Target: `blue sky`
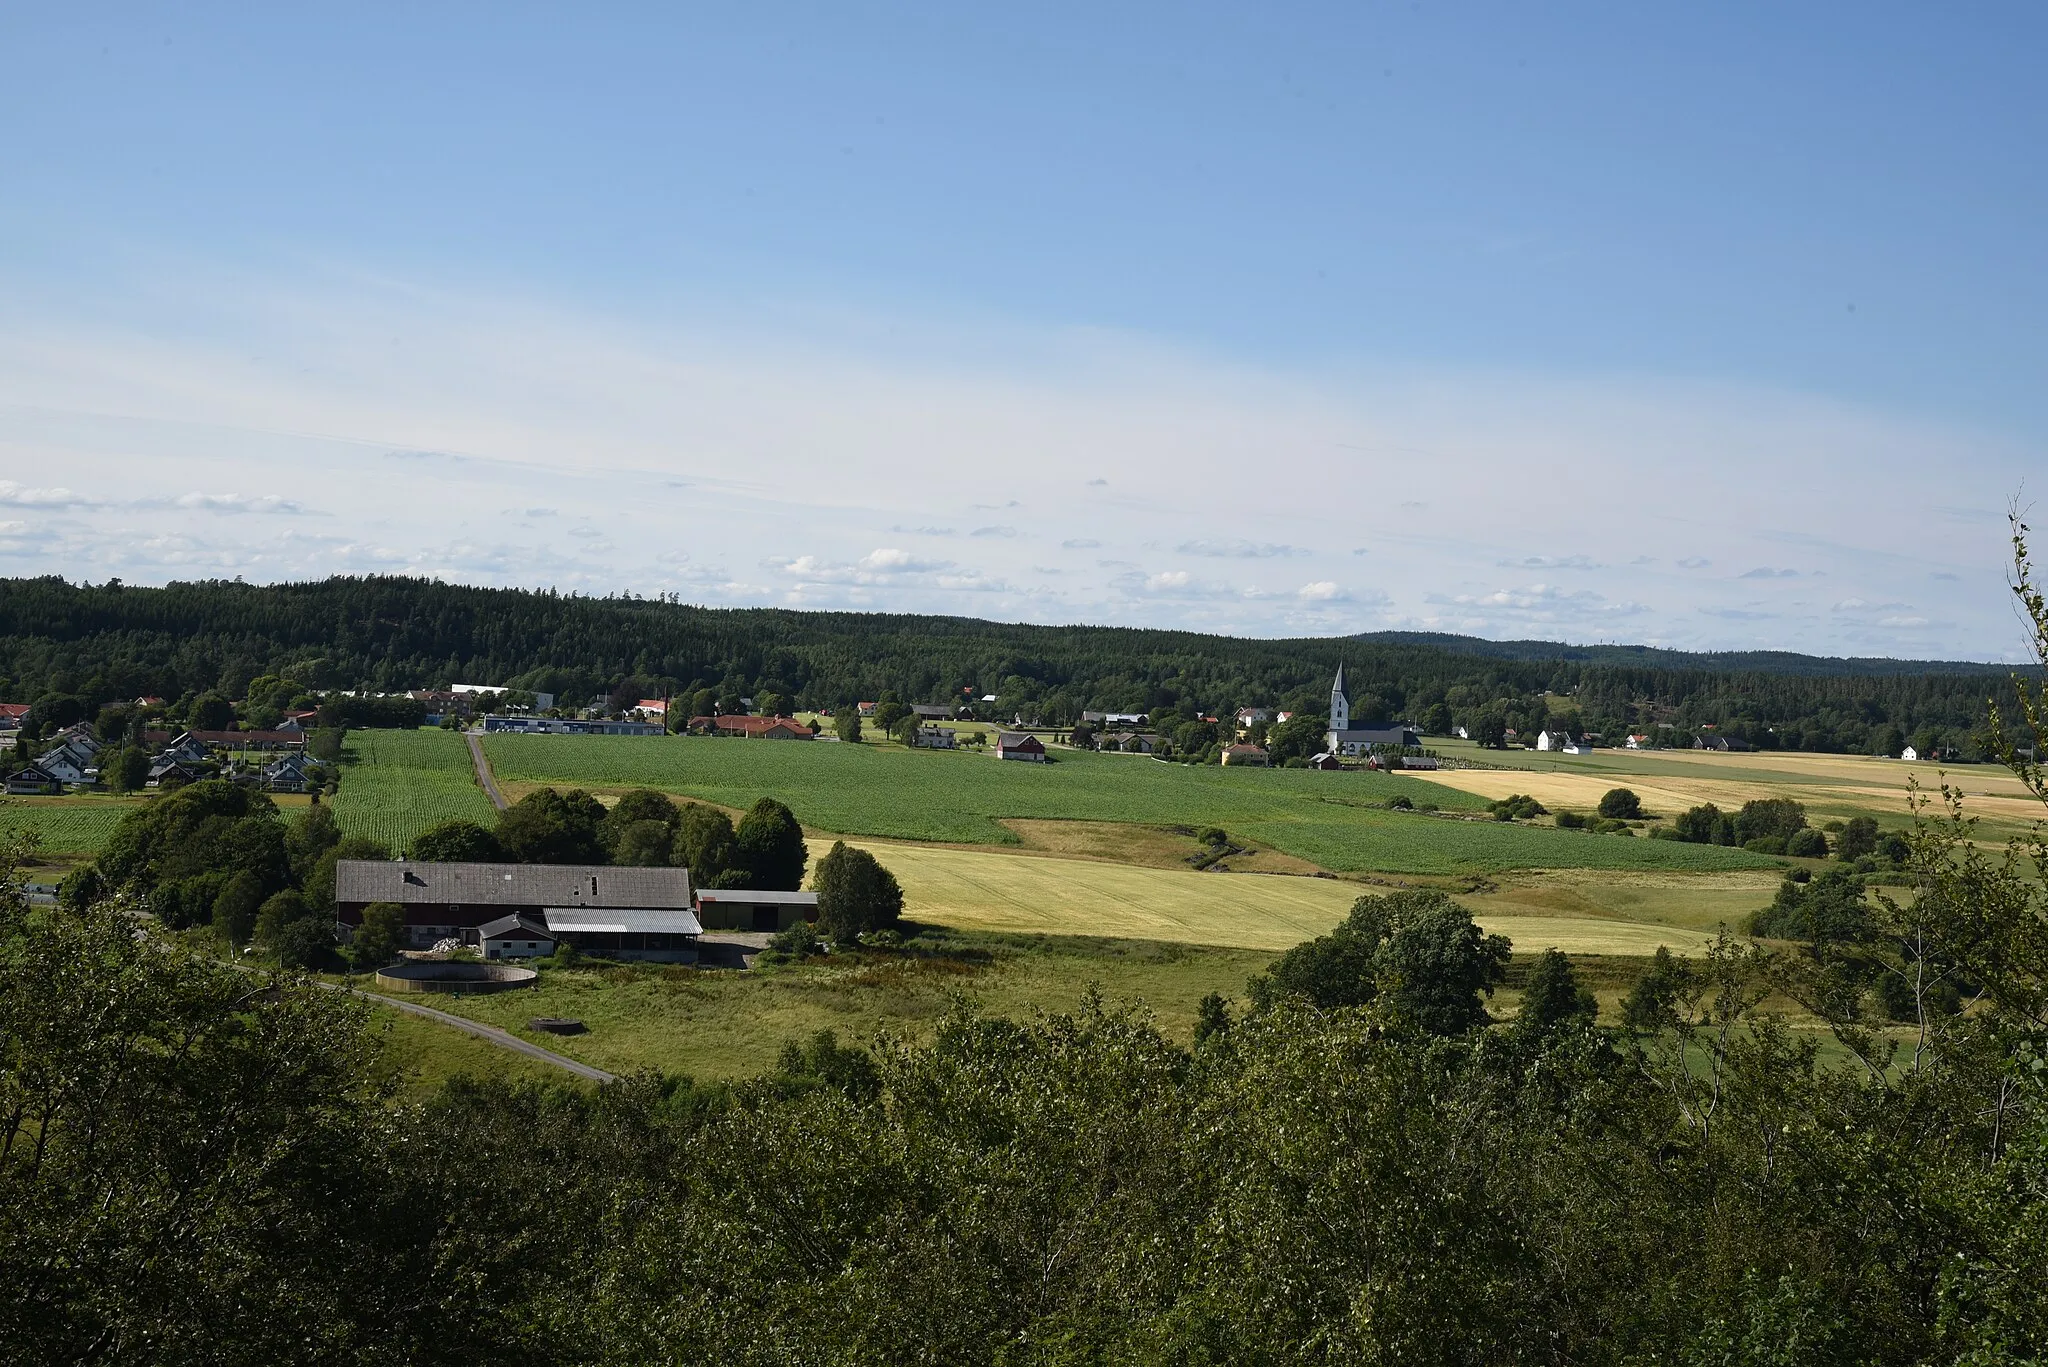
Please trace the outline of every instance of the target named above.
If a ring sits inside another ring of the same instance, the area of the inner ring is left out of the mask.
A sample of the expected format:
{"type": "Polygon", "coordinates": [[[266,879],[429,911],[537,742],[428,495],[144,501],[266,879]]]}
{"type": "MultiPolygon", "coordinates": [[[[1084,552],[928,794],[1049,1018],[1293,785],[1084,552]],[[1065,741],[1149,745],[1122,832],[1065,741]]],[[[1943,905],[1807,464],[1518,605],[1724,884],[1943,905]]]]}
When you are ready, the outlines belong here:
{"type": "Polygon", "coordinates": [[[2048,277],[2040,251],[2048,103],[2034,69],[2048,14],[2031,7],[1560,6],[1032,6],[1029,16],[943,7],[345,7],[324,18],[188,6],[0,15],[0,572],[153,582],[221,573],[269,579],[372,570],[738,603],[876,607],[1288,634],[1400,627],[1679,645],[2007,659],[2021,646],[2000,579],[2004,502],[2048,462],[2048,277]]]}

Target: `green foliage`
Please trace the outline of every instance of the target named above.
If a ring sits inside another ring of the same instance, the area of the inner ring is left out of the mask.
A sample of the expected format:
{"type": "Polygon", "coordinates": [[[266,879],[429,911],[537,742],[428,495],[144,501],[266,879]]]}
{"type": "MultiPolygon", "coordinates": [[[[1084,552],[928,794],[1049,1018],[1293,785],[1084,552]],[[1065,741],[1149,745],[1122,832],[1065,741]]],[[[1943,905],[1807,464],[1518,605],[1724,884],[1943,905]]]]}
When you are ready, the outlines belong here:
{"type": "Polygon", "coordinates": [[[1556,948],[1547,948],[1539,955],[1524,988],[1520,1008],[1514,1023],[1516,1032],[1526,1037],[1541,1037],[1565,1028],[1591,1026],[1598,1009],[1592,994],[1580,984],[1569,960],[1556,948]]]}
{"type": "Polygon", "coordinates": [[[800,1044],[794,1041],[785,1046],[770,1081],[775,1093],[786,1100],[814,1090],[829,1090],[857,1103],[874,1102],[881,1090],[880,1073],[872,1056],[863,1048],[839,1045],[833,1030],[821,1030],[800,1044]]]}
{"type": "Polygon", "coordinates": [[[264,884],[254,872],[245,867],[229,875],[216,895],[211,911],[211,922],[215,932],[232,945],[241,945],[250,939],[255,927],[259,911],[264,903],[264,884]]]}
{"type": "Polygon", "coordinates": [[[1686,963],[1672,955],[1667,947],[1659,946],[1653,956],[1651,967],[1637,982],[1624,1002],[1623,1013],[1624,1023],[1633,1031],[1654,1032],[1670,1025],[1674,1019],[1677,1002],[1692,988],[1693,972],[1686,963]]]}
{"type": "Polygon", "coordinates": [[[301,894],[289,889],[272,895],[264,901],[254,920],[253,937],[259,944],[275,949],[288,925],[308,917],[309,911],[301,894]]]}
{"type": "Polygon", "coordinates": [[[681,819],[671,843],[671,858],[676,865],[687,868],[695,885],[705,887],[725,886],[717,881],[738,868],[738,854],[733,823],[723,810],[703,804],[690,803],[683,806],[681,819]]]}
{"type": "Polygon", "coordinates": [[[895,877],[867,850],[835,841],[831,851],[818,862],[813,882],[818,898],[818,926],[837,945],[851,944],[867,933],[895,929],[903,911],[903,893],[895,877]]]}
{"type": "Polygon", "coordinates": [[[1874,853],[1878,838],[1878,828],[1874,817],[1860,816],[1846,821],[1835,840],[1835,856],[1843,862],[1849,863],[1874,853]]]}
{"type": "Polygon", "coordinates": [[[1688,843],[1703,845],[1737,845],[1734,822],[1714,804],[1709,803],[1689,808],[1675,819],[1672,828],[1673,838],[1688,843]]]}
{"type": "Polygon", "coordinates": [[[855,706],[841,706],[834,717],[834,727],[836,736],[842,743],[861,743],[863,734],[863,720],[855,706]]]}
{"type": "Polygon", "coordinates": [[[196,699],[187,710],[186,719],[189,728],[194,730],[223,731],[233,729],[236,721],[233,705],[229,700],[213,692],[207,692],[196,699]]]}
{"type": "Polygon", "coordinates": [[[1733,819],[1734,842],[1746,846],[1752,841],[1762,839],[1787,842],[1807,825],[1803,805],[1790,798],[1748,800],[1733,819]]]}
{"type": "Polygon", "coordinates": [[[249,872],[258,890],[250,915],[269,892],[283,888],[292,880],[286,828],[274,803],[266,796],[225,780],[198,781],[147,805],[130,810],[113,833],[97,861],[102,875],[112,887],[146,896],[159,883],[178,881],[198,874],[249,872]]]}
{"type": "Polygon", "coordinates": [[[500,813],[495,834],[507,857],[513,862],[580,865],[603,864],[607,855],[603,839],[606,810],[598,800],[579,788],[565,793],[545,787],[529,794],[500,813]]]}
{"type": "Polygon", "coordinates": [[[1213,1039],[1227,1035],[1232,1025],[1228,1004],[1220,992],[1212,991],[1199,1000],[1193,1040],[1198,1047],[1213,1039]]]}
{"type": "Polygon", "coordinates": [[[736,867],[747,875],[746,887],[767,891],[792,891],[800,889],[808,856],[801,828],[788,807],[775,799],[763,797],[747,813],[736,828],[734,846],[736,867]]]}
{"type": "Polygon", "coordinates": [[[492,831],[473,821],[455,818],[437,823],[419,834],[411,843],[408,853],[410,859],[425,862],[503,862],[506,858],[504,848],[492,831]]]}
{"type": "Polygon", "coordinates": [[[150,767],[150,758],[147,752],[136,746],[124,746],[107,762],[102,763],[103,777],[112,791],[120,793],[140,792],[146,784],[150,767]]]}
{"type": "Polygon", "coordinates": [[[1846,869],[1830,868],[1803,884],[1788,877],[1780,886],[1770,906],[1751,916],[1748,933],[1761,937],[1796,940],[1858,942],[1868,938],[1873,926],[1860,881],[1846,869]]]}
{"type": "Polygon", "coordinates": [[[1526,820],[1547,814],[1547,809],[1536,799],[1527,795],[1513,794],[1505,798],[1489,803],[1486,808],[1500,821],[1526,820]]]}
{"type": "Polygon", "coordinates": [[[1482,1000],[1503,980],[1511,946],[1505,938],[1481,933],[1467,910],[1439,892],[1419,890],[1359,899],[1344,923],[1330,933],[1292,949],[1251,985],[1254,1001],[1268,1009],[1288,995],[1300,997],[1323,1009],[1380,1003],[1384,1018],[1435,1035],[1459,1035],[1488,1022],[1482,1000]]]}
{"type": "Polygon", "coordinates": [[[1806,826],[1794,833],[1786,842],[1785,853],[1794,857],[1819,859],[1826,858],[1829,853],[1827,838],[1820,830],[1806,826]]]}
{"type": "Polygon", "coordinates": [[[350,945],[350,958],[355,968],[362,971],[378,968],[396,959],[405,942],[405,910],[399,903],[373,902],[366,905],[350,945]]]}
{"type": "Polygon", "coordinates": [[[58,905],[68,911],[79,912],[95,904],[107,895],[108,890],[96,867],[91,864],[84,864],[75,869],[61,881],[58,891],[58,905]]]}
{"type": "Polygon", "coordinates": [[[1598,804],[1598,814],[1604,818],[1626,820],[1642,819],[1643,810],[1640,798],[1633,790],[1626,788],[1614,788],[1603,795],[1598,804]]]}
{"type": "Polygon", "coordinates": [[[764,957],[774,956],[771,962],[798,960],[824,952],[824,946],[816,926],[801,918],[771,937],[764,957]]]}

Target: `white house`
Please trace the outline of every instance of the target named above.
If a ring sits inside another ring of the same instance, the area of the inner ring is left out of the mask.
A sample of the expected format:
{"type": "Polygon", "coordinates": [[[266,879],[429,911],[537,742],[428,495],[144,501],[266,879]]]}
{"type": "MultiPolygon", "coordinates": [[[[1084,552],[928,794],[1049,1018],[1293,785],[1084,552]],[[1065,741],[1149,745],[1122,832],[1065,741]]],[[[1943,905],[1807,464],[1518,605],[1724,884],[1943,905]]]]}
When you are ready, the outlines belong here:
{"type": "Polygon", "coordinates": [[[1911,745],[1907,745],[1901,752],[1900,759],[1904,761],[1913,762],[1919,760],[1919,755],[1917,749],[1911,745]]]}
{"type": "Polygon", "coordinates": [[[1535,748],[1540,751],[1567,751],[1573,742],[1571,737],[1564,731],[1546,728],[1538,734],[1535,748]]]}
{"type": "Polygon", "coordinates": [[[1589,755],[1593,753],[1593,747],[1589,740],[1585,739],[1567,740],[1562,747],[1562,753],[1574,755],[1589,755]]]}
{"type": "Polygon", "coordinates": [[[1453,726],[1452,733],[1456,738],[1463,740],[1470,740],[1469,727],[1461,726],[1453,726]]]}
{"type": "Polygon", "coordinates": [[[87,771],[83,762],[74,750],[67,746],[57,748],[47,752],[36,761],[36,767],[52,778],[66,784],[81,784],[87,782],[87,771]]]}
{"type": "Polygon", "coordinates": [[[556,936],[545,927],[532,919],[514,914],[502,917],[480,926],[477,933],[481,956],[486,959],[525,958],[552,955],[556,945],[556,936]]]}
{"type": "Polygon", "coordinates": [[[1645,734],[1631,734],[1626,737],[1625,747],[1629,749],[1636,750],[1647,748],[1651,738],[1645,734]]]}

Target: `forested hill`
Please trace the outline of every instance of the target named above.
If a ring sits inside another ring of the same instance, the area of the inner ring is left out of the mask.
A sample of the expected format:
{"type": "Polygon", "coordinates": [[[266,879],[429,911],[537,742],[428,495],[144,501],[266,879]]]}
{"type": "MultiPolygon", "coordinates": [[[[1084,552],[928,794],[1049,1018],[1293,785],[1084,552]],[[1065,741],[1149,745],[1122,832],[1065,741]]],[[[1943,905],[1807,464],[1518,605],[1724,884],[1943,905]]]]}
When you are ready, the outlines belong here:
{"type": "Polygon", "coordinates": [[[217,580],[152,588],[75,585],[48,578],[0,580],[0,695],[25,702],[51,692],[79,695],[91,704],[150,693],[173,699],[212,689],[236,698],[255,677],[273,674],[315,688],[399,689],[462,682],[511,684],[579,702],[596,694],[659,696],[697,688],[786,694],[802,706],[831,706],[893,690],[908,702],[997,694],[1002,710],[1062,723],[1085,709],[1211,711],[1249,704],[1320,709],[1338,663],[1347,665],[1357,717],[1468,718],[1489,707],[1507,710],[1511,725],[1542,725],[1547,695],[1571,697],[1582,722],[1597,729],[1714,723],[1767,744],[1862,751],[1893,730],[1965,743],[1982,722],[1987,696],[2010,689],[1999,666],[1827,660],[1783,654],[1691,655],[1627,647],[1581,647],[1388,633],[1349,638],[1257,640],[1127,628],[1003,624],[955,617],[696,607],[662,599],[596,598],[379,576],[263,586],[217,580]]]}

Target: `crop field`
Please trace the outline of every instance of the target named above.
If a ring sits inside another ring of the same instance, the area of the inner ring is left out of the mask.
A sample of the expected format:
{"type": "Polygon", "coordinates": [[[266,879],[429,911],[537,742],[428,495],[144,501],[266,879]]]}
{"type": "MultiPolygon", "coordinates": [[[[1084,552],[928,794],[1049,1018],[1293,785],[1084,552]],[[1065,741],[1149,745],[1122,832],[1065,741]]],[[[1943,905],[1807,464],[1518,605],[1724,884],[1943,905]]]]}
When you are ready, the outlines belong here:
{"type": "Polygon", "coordinates": [[[347,734],[340,789],[333,800],[335,817],[346,834],[366,836],[400,849],[421,831],[441,820],[460,816],[490,826],[497,814],[477,783],[466,743],[459,734],[437,730],[364,730],[347,734]]]}
{"type": "Polygon", "coordinates": [[[1602,793],[1618,785],[1637,791],[1648,810],[1667,817],[1706,801],[1730,811],[1753,799],[1788,797],[1805,804],[1813,821],[1870,814],[1886,829],[1909,824],[1908,781],[1916,779],[1924,792],[1937,795],[1944,776],[1965,794],[1965,811],[1983,817],[1986,835],[1999,838],[2043,815],[2039,804],[2009,772],[1995,765],[1937,766],[1858,756],[1771,752],[1729,754],[1695,751],[1598,751],[1588,756],[1566,756],[1518,750],[1488,751],[1456,742],[1433,742],[1444,753],[1488,765],[1480,769],[1449,769],[1415,776],[1440,787],[1492,799],[1525,792],[1552,808],[1594,809],[1602,793]]]}
{"type": "Polygon", "coordinates": [[[84,795],[59,797],[0,797],[0,836],[32,833],[38,837],[43,855],[96,854],[125,815],[143,804],[141,799],[84,795]]]}
{"type": "Polygon", "coordinates": [[[811,829],[877,837],[994,846],[1021,843],[1004,819],[1217,825],[1329,870],[1441,875],[1520,868],[1597,868],[1702,871],[1769,866],[1769,861],[1737,850],[1559,831],[1386,810],[1381,804],[1396,793],[1438,802],[1450,813],[1480,811],[1483,797],[1378,773],[1181,766],[1132,756],[1061,752],[1053,765],[1006,763],[984,756],[861,745],[755,742],[727,739],[500,735],[484,742],[499,780],[614,791],[641,785],[743,809],[764,795],[778,797],[811,829]]]}
{"type": "MultiPolygon", "coordinates": [[[[1089,936],[1279,951],[1327,931],[1343,918],[1358,897],[1388,890],[1344,879],[1172,870],[938,846],[858,841],[895,874],[905,891],[906,915],[915,921],[971,930],[1089,936]]],[[[1697,953],[1710,937],[1698,929],[1639,922],[1624,909],[1496,894],[1461,897],[1488,932],[1507,935],[1522,953],[1553,946],[1574,954],[1647,955],[1666,944],[1676,953],[1697,953]]],[[[1776,878],[1737,874],[1744,885],[1730,900],[1743,914],[1769,902],[1776,878]]],[[[1663,875],[1666,886],[1695,881],[1663,875]]],[[[816,839],[810,843],[814,860],[825,851],[816,839]]]]}

